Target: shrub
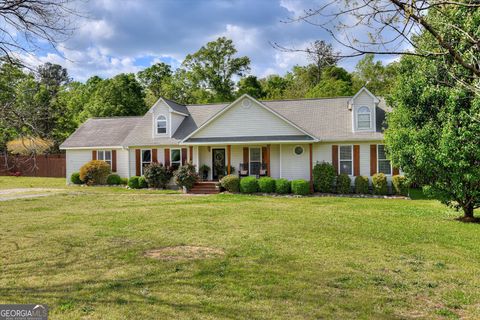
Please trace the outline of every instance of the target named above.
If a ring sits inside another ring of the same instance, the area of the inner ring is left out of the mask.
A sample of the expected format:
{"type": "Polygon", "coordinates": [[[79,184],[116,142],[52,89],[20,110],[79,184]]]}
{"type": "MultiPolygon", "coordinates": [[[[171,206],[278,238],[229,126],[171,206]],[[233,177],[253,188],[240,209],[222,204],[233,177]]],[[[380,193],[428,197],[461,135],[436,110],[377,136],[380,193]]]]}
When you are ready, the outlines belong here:
{"type": "Polygon", "coordinates": [[[254,177],[245,177],[240,180],[240,191],[243,193],[254,193],[258,192],[258,183],[256,178],[254,177]]]}
{"type": "Polygon", "coordinates": [[[138,180],[139,188],[147,188],[148,186],[148,184],[145,177],[144,176],[140,176],[138,180]]]}
{"type": "Polygon", "coordinates": [[[351,181],[350,177],[346,174],[341,174],[337,176],[336,183],[337,192],[340,194],[346,194],[351,193],[351,181]]]}
{"type": "Polygon", "coordinates": [[[144,168],[144,176],[147,183],[149,187],[154,188],[160,188],[164,189],[168,184],[172,177],[172,172],[166,167],[160,163],[152,163],[144,168]]]}
{"type": "Polygon", "coordinates": [[[404,176],[398,175],[396,175],[392,177],[392,185],[395,193],[401,195],[407,196],[408,194],[408,187],[409,189],[407,178],[404,176]]]}
{"type": "Polygon", "coordinates": [[[120,184],[124,185],[128,185],[128,178],[120,178],[120,184]]]}
{"type": "Polygon", "coordinates": [[[121,184],[121,177],[117,174],[111,174],[107,176],[107,181],[106,181],[108,185],[117,185],[121,184]]]}
{"type": "Polygon", "coordinates": [[[294,194],[299,195],[305,195],[310,194],[310,185],[308,181],[301,179],[297,179],[299,180],[293,180],[291,183],[291,189],[294,194]]]}
{"type": "Polygon", "coordinates": [[[263,177],[259,179],[258,178],[258,183],[259,191],[263,193],[274,193],[275,191],[275,181],[273,178],[269,177],[263,177]]]}
{"type": "Polygon", "coordinates": [[[92,160],[83,165],[80,169],[80,179],[89,185],[102,185],[106,184],[107,177],[111,173],[111,169],[109,164],[103,161],[99,160],[92,160]]]}
{"type": "Polygon", "coordinates": [[[377,173],[372,177],[372,181],[373,193],[379,195],[386,195],[388,191],[387,186],[387,179],[384,173],[377,173]]]}
{"type": "Polygon", "coordinates": [[[336,174],[336,170],[332,164],[326,162],[322,162],[316,164],[313,169],[313,178],[314,186],[315,190],[319,192],[330,193],[334,192],[334,186],[336,174]]]}
{"type": "Polygon", "coordinates": [[[227,175],[220,180],[220,185],[226,190],[233,193],[238,193],[240,188],[240,180],[238,176],[234,175],[227,175]]]}
{"type": "Polygon", "coordinates": [[[355,185],[355,193],[360,194],[368,194],[369,192],[369,180],[367,176],[357,176],[355,179],[354,183],[355,185]]]}
{"type": "Polygon", "coordinates": [[[78,185],[83,184],[83,182],[80,178],[80,176],[79,172],[75,172],[71,174],[71,178],[70,179],[73,184],[77,184],[78,185]]]}
{"type": "Polygon", "coordinates": [[[208,178],[208,174],[210,170],[210,167],[208,165],[204,164],[202,165],[201,165],[199,169],[199,173],[200,173],[203,180],[207,180],[208,178]]]}
{"type": "Polygon", "coordinates": [[[287,179],[281,178],[275,180],[275,192],[278,194],[286,194],[290,193],[291,189],[291,184],[287,179]]]}
{"type": "Polygon", "coordinates": [[[198,181],[199,177],[197,173],[196,172],[195,167],[192,163],[188,163],[184,165],[179,167],[177,171],[174,172],[175,180],[176,184],[180,187],[184,187],[188,190],[190,190],[195,184],[198,181]]]}
{"type": "Polygon", "coordinates": [[[139,187],[139,177],[137,176],[133,176],[129,178],[128,183],[128,187],[130,187],[132,189],[138,189],[139,187]]]}

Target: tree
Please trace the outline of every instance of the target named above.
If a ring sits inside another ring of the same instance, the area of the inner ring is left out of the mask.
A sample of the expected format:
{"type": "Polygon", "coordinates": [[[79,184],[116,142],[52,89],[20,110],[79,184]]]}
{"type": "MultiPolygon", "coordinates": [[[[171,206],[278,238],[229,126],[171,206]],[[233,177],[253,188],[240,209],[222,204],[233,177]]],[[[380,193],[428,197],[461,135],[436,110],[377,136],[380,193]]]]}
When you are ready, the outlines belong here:
{"type": "Polygon", "coordinates": [[[265,78],[260,80],[260,82],[262,85],[263,90],[267,99],[280,99],[283,97],[284,93],[288,86],[288,81],[282,77],[278,75],[270,75],[265,78]]]}
{"type": "MultiPolygon", "coordinates": [[[[395,86],[390,102],[394,106],[393,111],[388,117],[388,128],[385,135],[388,149],[393,164],[402,168],[409,178],[423,185],[428,192],[437,197],[444,203],[464,212],[463,220],[470,221],[474,220],[474,209],[480,207],[480,96],[472,88],[478,85],[478,80],[474,76],[474,71],[459,64],[456,59],[426,59],[415,57],[402,57],[399,69],[399,78],[395,86]]],[[[479,30],[480,20],[480,10],[472,11],[467,6],[449,6],[450,10],[441,12],[434,10],[428,12],[427,21],[436,21],[438,33],[445,34],[458,32],[450,29],[456,24],[469,35],[472,30],[479,30]]],[[[438,46],[438,40],[425,30],[415,41],[415,47],[423,52],[429,51],[438,46]]],[[[461,51],[465,48],[468,52],[470,39],[466,36],[458,41],[450,44],[454,52],[461,51]]],[[[476,51],[467,59],[480,61],[480,52],[476,51]]]]}
{"type": "Polygon", "coordinates": [[[71,17],[78,15],[73,6],[70,5],[71,0],[61,0],[57,1],[45,0],[24,0],[20,1],[2,1],[0,4],[0,16],[3,23],[0,29],[2,36],[2,40],[0,43],[0,52],[6,61],[12,64],[22,65],[21,61],[15,58],[18,52],[27,53],[34,53],[39,47],[39,43],[48,43],[51,47],[56,48],[57,44],[65,40],[73,32],[71,17]]]}
{"type": "Polygon", "coordinates": [[[366,54],[362,60],[357,63],[353,76],[353,80],[355,91],[365,85],[373,94],[380,96],[385,96],[390,93],[396,77],[397,65],[396,61],[385,66],[383,65],[381,61],[374,61],[374,54],[366,54]]]}
{"type": "Polygon", "coordinates": [[[340,96],[349,96],[354,94],[355,90],[352,85],[352,77],[345,69],[335,66],[325,68],[323,72],[319,83],[307,91],[306,97],[311,98],[331,97],[340,96]]]}
{"type": "Polygon", "coordinates": [[[144,99],[144,94],[142,86],[136,79],[134,74],[119,74],[113,78],[101,81],[95,84],[92,94],[80,115],[80,119],[84,120],[90,117],[132,116],[143,115],[147,110],[144,99]]]}
{"type": "Polygon", "coordinates": [[[168,87],[171,83],[172,79],[172,71],[170,65],[161,62],[153,65],[141,71],[137,74],[138,79],[141,84],[147,91],[147,105],[152,105],[161,97],[167,97],[169,93],[168,87]]]}
{"type": "Polygon", "coordinates": [[[305,22],[311,25],[317,26],[330,33],[333,38],[347,50],[340,57],[351,57],[369,54],[390,55],[394,54],[415,56],[428,59],[434,59],[455,67],[446,71],[462,85],[469,85],[468,90],[480,91],[480,86],[477,82],[473,84],[469,80],[466,84],[464,80],[467,75],[471,79],[478,79],[480,75],[480,66],[476,54],[480,49],[480,39],[478,33],[478,18],[480,3],[476,0],[451,1],[447,0],[422,0],[418,1],[404,0],[332,0],[317,8],[308,10],[302,15],[292,20],[305,22]],[[430,37],[430,46],[424,46],[415,39],[420,35],[424,35],[430,37]]]}
{"type": "Polygon", "coordinates": [[[200,48],[196,53],[187,55],[183,63],[183,67],[188,71],[188,75],[191,81],[195,83],[201,88],[212,92],[214,101],[229,101],[233,99],[234,83],[232,78],[235,76],[243,76],[249,69],[250,60],[247,56],[239,57],[235,57],[237,51],[233,43],[233,41],[224,37],[221,37],[216,40],[208,43],[200,48]]]}
{"type": "Polygon", "coordinates": [[[244,94],[247,94],[257,99],[263,98],[264,97],[264,93],[260,82],[257,78],[256,76],[248,76],[241,79],[240,80],[238,84],[238,88],[237,95],[240,96],[244,94]]]}
{"type": "Polygon", "coordinates": [[[339,59],[338,56],[339,54],[333,51],[333,48],[331,44],[327,44],[324,40],[317,40],[310,44],[310,45],[306,50],[309,59],[313,62],[316,67],[317,84],[320,80],[322,70],[326,67],[332,66],[336,65],[339,59]]]}
{"type": "Polygon", "coordinates": [[[57,64],[53,64],[48,62],[39,66],[37,69],[38,78],[40,83],[45,85],[48,89],[53,91],[56,93],[60,86],[68,84],[71,80],[66,69],[61,66],[57,64]]]}

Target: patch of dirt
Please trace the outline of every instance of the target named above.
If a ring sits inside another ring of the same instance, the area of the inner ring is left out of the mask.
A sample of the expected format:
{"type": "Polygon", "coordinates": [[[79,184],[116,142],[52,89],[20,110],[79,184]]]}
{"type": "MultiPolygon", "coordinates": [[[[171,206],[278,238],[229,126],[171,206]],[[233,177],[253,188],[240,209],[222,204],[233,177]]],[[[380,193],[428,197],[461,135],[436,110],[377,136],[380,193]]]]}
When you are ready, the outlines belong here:
{"type": "Polygon", "coordinates": [[[66,191],[62,189],[48,188],[15,188],[13,189],[4,189],[0,190],[0,201],[6,201],[20,199],[30,198],[43,197],[52,195],[60,193],[66,191]]]}
{"type": "Polygon", "coordinates": [[[478,217],[467,217],[463,216],[455,219],[456,220],[465,223],[475,223],[479,224],[480,222],[480,218],[478,217]]]}
{"type": "Polygon", "coordinates": [[[220,257],[224,255],[224,251],[217,248],[197,246],[181,245],[183,246],[172,246],[149,250],[144,253],[144,256],[155,259],[169,261],[180,260],[187,260],[208,259],[220,257]]]}

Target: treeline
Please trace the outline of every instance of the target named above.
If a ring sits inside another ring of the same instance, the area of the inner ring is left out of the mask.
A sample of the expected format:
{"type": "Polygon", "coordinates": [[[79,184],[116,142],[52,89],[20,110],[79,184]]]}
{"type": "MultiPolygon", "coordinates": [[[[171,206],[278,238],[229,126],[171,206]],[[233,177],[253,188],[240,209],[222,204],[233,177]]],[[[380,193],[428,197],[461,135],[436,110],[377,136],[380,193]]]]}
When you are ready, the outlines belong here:
{"type": "Polygon", "coordinates": [[[376,95],[387,95],[392,88],[397,68],[395,63],[385,66],[380,62],[375,62],[373,55],[367,55],[357,65],[355,71],[351,73],[336,65],[336,60],[332,58],[331,47],[323,45],[323,52],[316,52],[314,62],[305,66],[296,66],[284,76],[273,75],[260,79],[253,75],[248,75],[250,68],[250,60],[247,56],[239,57],[232,41],[222,37],[203,46],[197,52],[187,55],[180,68],[173,70],[170,65],[160,62],[135,74],[120,74],[108,79],[93,76],[84,83],[71,80],[66,69],[56,64],[46,63],[33,72],[24,70],[14,65],[5,62],[0,65],[0,149],[5,150],[6,142],[23,137],[37,137],[52,141],[55,149],[83,122],[90,117],[124,116],[143,115],[155,102],[160,96],[185,104],[228,102],[245,93],[260,99],[281,99],[312,98],[353,95],[364,84],[376,95]]]}

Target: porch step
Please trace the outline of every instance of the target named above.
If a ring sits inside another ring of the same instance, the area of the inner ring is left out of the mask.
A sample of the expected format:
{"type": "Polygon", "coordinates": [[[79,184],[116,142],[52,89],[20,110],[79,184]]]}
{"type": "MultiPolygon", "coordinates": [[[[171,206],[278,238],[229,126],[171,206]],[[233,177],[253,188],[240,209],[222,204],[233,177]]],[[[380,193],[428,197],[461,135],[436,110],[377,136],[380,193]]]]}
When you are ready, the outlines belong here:
{"type": "Polygon", "coordinates": [[[194,185],[194,186],[190,191],[189,189],[189,193],[194,194],[215,194],[219,193],[215,186],[216,182],[199,182],[194,185]]]}

